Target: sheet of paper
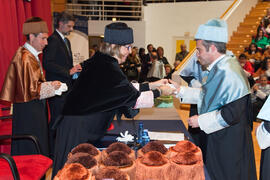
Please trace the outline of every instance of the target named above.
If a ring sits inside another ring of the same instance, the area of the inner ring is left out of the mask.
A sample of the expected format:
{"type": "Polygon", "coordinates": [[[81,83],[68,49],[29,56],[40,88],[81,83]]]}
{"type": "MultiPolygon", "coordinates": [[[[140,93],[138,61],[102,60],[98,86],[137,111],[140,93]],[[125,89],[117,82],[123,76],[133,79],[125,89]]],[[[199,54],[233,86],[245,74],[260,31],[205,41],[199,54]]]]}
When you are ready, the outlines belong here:
{"type": "Polygon", "coordinates": [[[266,101],[260,111],[258,115],[257,114],[257,118],[264,120],[270,121],[270,95],[269,95],[266,101]]]}
{"type": "Polygon", "coordinates": [[[150,131],[148,132],[150,139],[150,140],[154,140],[167,141],[179,141],[184,140],[184,134],[182,133],[177,133],[161,132],[156,132],[150,131]]]}

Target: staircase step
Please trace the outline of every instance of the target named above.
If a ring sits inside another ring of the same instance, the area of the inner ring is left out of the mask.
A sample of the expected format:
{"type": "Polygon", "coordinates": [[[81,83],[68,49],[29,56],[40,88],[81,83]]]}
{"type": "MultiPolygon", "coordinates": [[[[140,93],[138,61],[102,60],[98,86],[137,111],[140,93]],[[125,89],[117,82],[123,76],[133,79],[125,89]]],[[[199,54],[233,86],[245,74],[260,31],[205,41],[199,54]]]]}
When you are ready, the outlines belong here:
{"type": "Polygon", "coordinates": [[[240,33],[236,31],[237,32],[233,32],[233,36],[231,37],[241,37],[252,38],[252,35],[243,33],[240,33]]]}
{"type": "Polygon", "coordinates": [[[248,47],[248,45],[242,44],[233,44],[229,43],[228,45],[227,43],[227,48],[229,49],[233,48],[237,49],[236,48],[240,49],[244,49],[244,48],[248,47]]]}
{"type": "Polygon", "coordinates": [[[256,35],[257,32],[256,31],[258,30],[254,29],[256,30],[246,29],[238,29],[237,32],[241,34],[248,34],[252,36],[256,35]]]}
{"type": "Polygon", "coordinates": [[[229,43],[238,42],[242,43],[246,43],[250,44],[252,40],[252,38],[244,37],[231,37],[230,41],[229,42],[229,43]]]}
{"type": "Polygon", "coordinates": [[[256,16],[249,16],[247,15],[244,20],[244,22],[249,21],[247,22],[252,22],[257,23],[257,20],[259,23],[262,19],[262,17],[256,16]]]}
{"type": "Polygon", "coordinates": [[[254,22],[252,19],[252,21],[246,20],[245,21],[240,23],[240,26],[254,26],[258,27],[258,26],[260,23],[260,21],[258,20],[254,22]]]}
{"type": "Polygon", "coordinates": [[[262,19],[266,14],[268,8],[270,8],[270,2],[258,2],[256,6],[251,9],[249,13],[245,16],[244,21],[240,23],[237,29],[237,31],[233,32],[233,33],[227,45],[227,49],[232,51],[237,57],[242,53],[244,52],[244,49],[248,47],[252,40],[252,37],[256,35],[258,26],[259,26],[262,19]]]}
{"type": "Polygon", "coordinates": [[[251,31],[249,32],[257,31],[257,26],[256,25],[254,26],[239,26],[237,29],[237,31],[251,31]]]}

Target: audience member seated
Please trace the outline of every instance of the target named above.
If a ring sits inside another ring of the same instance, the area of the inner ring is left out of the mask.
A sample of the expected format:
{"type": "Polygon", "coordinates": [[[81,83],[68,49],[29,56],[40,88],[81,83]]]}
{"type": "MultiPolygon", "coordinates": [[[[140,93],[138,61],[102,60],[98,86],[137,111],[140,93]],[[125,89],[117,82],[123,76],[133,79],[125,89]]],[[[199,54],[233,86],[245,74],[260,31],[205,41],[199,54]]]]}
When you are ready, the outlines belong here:
{"type": "Polygon", "coordinates": [[[185,44],[181,44],[180,46],[181,50],[180,52],[176,53],[175,61],[179,60],[180,62],[187,56],[189,52],[188,52],[185,44]]]}
{"type": "Polygon", "coordinates": [[[258,114],[265,101],[270,93],[270,85],[266,83],[268,82],[267,77],[266,75],[261,75],[259,81],[259,83],[256,83],[252,88],[252,92],[251,96],[253,107],[253,111],[254,119],[252,120],[256,121],[257,114],[258,114]]]}
{"type": "Polygon", "coordinates": [[[253,44],[254,42],[257,46],[259,48],[263,51],[262,52],[264,51],[267,45],[269,45],[269,41],[267,37],[264,36],[264,34],[263,30],[259,30],[256,36],[252,41],[253,44]]]}
{"type": "Polygon", "coordinates": [[[259,31],[262,30],[264,34],[265,37],[269,38],[269,34],[270,32],[267,32],[266,30],[267,26],[266,28],[264,21],[262,20],[261,19],[260,24],[257,29],[257,35],[259,31]]]}
{"type": "Polygon", "coordinates": [[[140,48],[139,51],[139,56],[140,62],[143,62],[145,58],[145,49],[144,48],[140,48]]]}
{"type": "Polygon", "coordinates": [[[157,52],[153,50],[151,53],[150,59],[151,59],[152,64],[149,71],[147,75],[147,79],[149,82],[153,82],[160,79],[164,78],[166,75],[165,71],[164,64],[161,60],[158,60],[157,52]]]}
{"type": "Polygon", "coordinates": [[[171,79],[171,74],[172,76],[171,71],[172,73],[172,68],[170,64],[166,64],[165,67],[165,71],[166,75],[165,78],[167,79],[171,79]]]}
{"type": "Polygon", "coordinates": [[[89,49],[89,58],[93,57],[95,53],[95,50],[93,49],[89,49]]]}
{"type": "Polygon", "coordinates": [[[177,67],[181,62],[180,60],[176,60],[174,63],[174,67],[168,75],[166,75],[167,80],[168,79],[171,79],[172,78],[172,74],[175,72],[177,67]]]}
{"type": "Polygon", "coordinates": [[[263,60],[267,57],[270,57],[270,45],[266,46],[266,48],[261,59],[263,60]]]}
{"type": "Polygon", "coordinates": [[[256,80],[257,79],[262,75],[265,74],[267,77],[269,82],[270,80],[270,57],[266,57],[263,61],[261,67],[253,74],[253,78],[256,80]]]}
{"type": "Polygon", "coordinates": [[[157,48],[158,60],[163,62],[164,65],[169,64],[167,59],[168,58],[164,57],[164,51],[163,46],[162,48],[161,46],[157,48]]]}
{"type": "Polygon", "coordinates": [[[252,87],[255,83],[255,82],[252,75],[253,75],[254,71],[254,69],[252,63],[249,61],[248,60],[245,54],[240,54],[238,59],[240,64],[244,71],[249,81],[250,87],[252,87]]]}
{"type": "Polygon", "coordinates": [[[239,62],[241,66],[244,70],[247,76],[248,77],[252,76],[254,72],[254,69],[252,63],[248,60],[246,55],[244,54],[240,54],[238,60],[239,58],[239,62]]]}
{"type": "Polygon", "coordinates": [[[255,43],[251,43],[249,46],[249,48],[245,51],[244,55],[245,54],[247,58],[253,65],[255,69],[255,71],[260,67],[261,59],[261,55],[262,57],[261,51],[260,51],[255,43]]]}
{"type": "Polygon", "coordinates": [[[270,23],[270,8],[268,8],[266,13],[267,14],[263,17],[262,22],[263,20],[266,28],[270,23]]]}

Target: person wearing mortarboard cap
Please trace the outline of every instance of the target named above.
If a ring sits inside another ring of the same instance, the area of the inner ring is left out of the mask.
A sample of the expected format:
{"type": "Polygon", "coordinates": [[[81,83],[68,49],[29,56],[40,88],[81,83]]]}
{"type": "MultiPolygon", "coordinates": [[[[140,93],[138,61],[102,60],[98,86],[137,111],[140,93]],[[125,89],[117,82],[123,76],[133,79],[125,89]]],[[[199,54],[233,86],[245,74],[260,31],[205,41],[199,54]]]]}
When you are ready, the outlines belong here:
{"type": "Polygon", "coordinates": [[[131,52],[133,40],[133,30],[124,23],[117,22],[109,24],[105,27],[104,42],[101,46],[100,51],[95,53],[94,56],[83,63],[83,69],[81,73],[67,97],[63,109],[63,117],[56,122],[54,126],[57,129],[55,155],[55,159],[53,167],[53,177],[65,163],[67,155],[76,145],[86,142],[94,143],[102,138],[106,132],[115,115],[122,114],[130,118],[136,115],[135,109],[153,106],[153,99],[161,95],[168,95],[173,93],[173,89],[168,86],[161,86],[169,81],[164,79],[155,82],[142,84],[134,83],[130,83],[127,78],[121,70],[119,64],[123,63],[131,52]]]}
{"type": "MultiPolygon", "coordinates": [[[[48,123],[45,99],[56,95],[56,90],[60,88],[62,82],[58,81],[50,81],[46,82],[38,55],[47,44],[48,30],[46,22],[38,17],[34,17],[27,19],[23,25],[23,33],[26,37],[27,41],[23,46],[18,48],[9,66],[0,95],[0,99],[6,101],[13,103],[12,135],[28,134],[36,136],[40,142],[42,154],[49,156],[48,133],[48,128],[47,130],[48,123]]],[[[18,155],[35,154],[36,152],[34,145],[28,140],[13,140],[11,147],[11,155],[18,155]]]]}
{"type": "Polygon", "coordinates": [[[259,125],[256,131],[255,130],[257,140],[260,148],[262,149],[261,155],[260,166],[260,180],[266,180],[270,179],[269,164],[270,166],[270,112],[270,97],[269,95],[266,101],[260,111],[257,117],[257,118],[262,119],[263,122],[259,125]]]}
{"type": "MultiPolygon", "coordinates": [[[[200,88],[195,88],[179,86],[177,96],[181,101],[186,103],[197,104],[198,111],[198,115],[191,116],[188,120],[189,125],[194,128],[199,127],[205,134],[206,142],[204,152],[204,161],[210,176],[212,180],[245,179],[256,179],[256,172],[253,145],[251,134],[252,126],[251,102],[250,97],[250,90],[247,78],[237,60],[233,57],[226,54],[226,45],[228,38],[227,25],[225,21],[218,19],[211,19],[205,24],[200,25],[195,36],[198,62],[207,72],[200,88]]],[[[176,86],[176,82],[172,82],[176,86]]]]}

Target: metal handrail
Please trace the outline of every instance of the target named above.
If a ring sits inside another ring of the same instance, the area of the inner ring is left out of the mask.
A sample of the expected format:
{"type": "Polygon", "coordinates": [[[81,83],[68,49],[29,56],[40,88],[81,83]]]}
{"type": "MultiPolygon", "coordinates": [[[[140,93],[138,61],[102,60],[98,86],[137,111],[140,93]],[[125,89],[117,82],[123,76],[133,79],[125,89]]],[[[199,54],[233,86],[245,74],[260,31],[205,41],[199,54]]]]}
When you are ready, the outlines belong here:
{"type": "MultiPolygon", "coordinates": [[[[190,58],[194,55],[196,48],[192,48],[194,49],[190,50],[189,54],[182,60],[184,61],[180,61],[182,62],[176,67],[176,71],[177,71],[181,68],[183,68],[183,65],[187,63],[190,58]]],[[[240,1],[238,0],[234,0],[234,1],[227,9],[220,17],[220,19],[222,19],[226,16],[225,15],[229,13],[232,8],[233,8],[237,1],[240,1]]]]}
{"type": "Polygon", "coordinates": [[[139,21],[142,20],[142,9],[143,1],[141,0],[124,0],[126,1],[120,0],[92,0],[88,2],[90,3],[84,3],[88,1],[86,1],[83,3],[67,3],[66,6],[66,10],[75,15],[84,16],[90,17],[89,18],[89,19],[98,20],[112,20],[113,18],[117,18],[117,20],[135,20],[139,21]],[[130,4],[125,4],[125,3],[129,3],[130,4]]]}

